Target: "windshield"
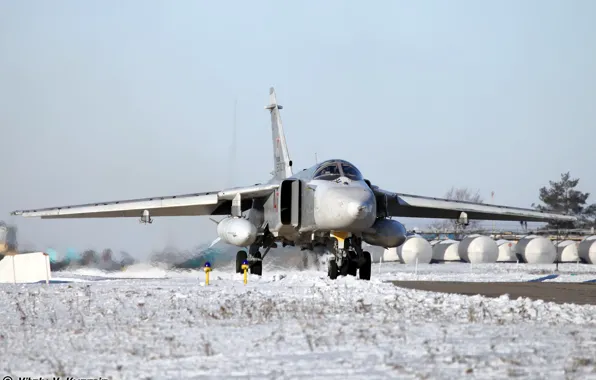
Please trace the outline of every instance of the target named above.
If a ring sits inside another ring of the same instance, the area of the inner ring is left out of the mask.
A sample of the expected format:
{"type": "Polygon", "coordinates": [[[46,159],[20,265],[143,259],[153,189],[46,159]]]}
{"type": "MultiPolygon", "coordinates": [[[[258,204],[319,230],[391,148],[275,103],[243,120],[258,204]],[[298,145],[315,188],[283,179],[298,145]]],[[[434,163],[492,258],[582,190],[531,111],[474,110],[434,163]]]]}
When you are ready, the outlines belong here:
{"type": "Polygon", "coordinates": [[[340,177],[340,173],[339,168],[336,163],[332,163],[332,164],[327,165],[318,170],[313,177],[313,179],[326,180],[332,180],[336,179],[340,177]]]}
{"type": "Polygon", "coordinates": [[[356,168],[351,165],[343,163],[341,165],[344,176],[352,180],[362,180],[363,178],[360,172],[356,168]]]}

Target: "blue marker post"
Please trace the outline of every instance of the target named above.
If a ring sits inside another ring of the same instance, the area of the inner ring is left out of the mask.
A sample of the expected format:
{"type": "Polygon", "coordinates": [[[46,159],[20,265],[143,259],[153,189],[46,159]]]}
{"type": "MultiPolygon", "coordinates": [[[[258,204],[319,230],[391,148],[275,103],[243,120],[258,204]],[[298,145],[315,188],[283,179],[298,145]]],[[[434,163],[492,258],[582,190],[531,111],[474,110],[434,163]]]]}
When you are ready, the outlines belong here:
{"type": "Polygon", "coordinates": [[[209,274],[212,270],[210,262],[205,262],[204,267],[204,271],[206,276],[205,285],[209,285],[209,274]]]}
{"type": "Polygon", "coordinates": [[[249,265],[247,260],[244,260],[241,267],[244,271],[244,283],[246,286],[247,282],[247,276],[249,265]]]}

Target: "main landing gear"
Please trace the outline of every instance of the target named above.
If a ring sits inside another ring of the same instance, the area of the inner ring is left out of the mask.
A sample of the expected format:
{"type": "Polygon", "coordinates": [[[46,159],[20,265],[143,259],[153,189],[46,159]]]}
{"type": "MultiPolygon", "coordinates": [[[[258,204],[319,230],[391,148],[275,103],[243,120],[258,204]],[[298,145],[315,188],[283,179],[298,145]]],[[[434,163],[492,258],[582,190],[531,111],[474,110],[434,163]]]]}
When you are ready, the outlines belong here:
{"type": "MultiPolygon", "coordinates": [[[[317,245],[315,249],[322,248],[328,251],[328,275],[330,279],[335,280],[339,275],[344,276],[350,275],[353,276],[359,275],[360,280],[370,280],[372,262],[370,252],[362,250],[362,239],[355,236],[328,240],[327,250],[323,245],[317,245]]],[[[263,245],[267,247],[262,255],[259,249],[261,244],[254,244],[250,246],[248,252],[244,250],[238,251],[236,257],[236,273],[243,273],[242,265],[245,260],[248,262],[250,273],[261,276],[263,267],[263,260],[271,248],[275,248],[277,244],[269,241],[263,245]]]]}
{"type": "Polygon", "coordinates": [[[330,279],[336,279],[339,275],[344,276],[349,275],[356,276],[358,270],[360,280],[370,280],[371,274],[371,269],[372,261],[370,252],[362,250],[362,240],[355,236],[343,239],[343,248],[339,248],[338,240],[333,239],[333,245],[328,263],[328,275],[330,279]]]}
{"type": "Polygon", "coordinates": [[[259,244],[254,244],[249,247],[249,252],[242,250],[237,252],[236,259],[236,273],[243,273],[242,265],[245,260],[248,261],[249,268],[249,272],[258,276],[262,276],[262,267],[263,260],[271,248],[275,248],[277,244],[273,243],[263,252],[262,256],[259,250],[259,244]]]}

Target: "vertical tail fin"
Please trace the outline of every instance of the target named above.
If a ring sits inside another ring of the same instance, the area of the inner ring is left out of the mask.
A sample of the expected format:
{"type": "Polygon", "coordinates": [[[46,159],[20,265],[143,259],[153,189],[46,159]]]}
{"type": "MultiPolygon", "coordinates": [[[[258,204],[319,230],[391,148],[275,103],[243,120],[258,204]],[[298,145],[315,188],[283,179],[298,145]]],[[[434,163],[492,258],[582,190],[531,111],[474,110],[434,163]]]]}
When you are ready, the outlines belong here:
{"type": "Polygon", "coordinates": [[[284,108],[277,103],[275,91],[272,86],[270,89],[270,98],[269,105],[264,107],[270,111],[271,117],[272,136],[274,157],[274,169],[272,173],[275,179],[284,179],[293,175],[292,166],[292,162],[289,155],[282,123],[279,110],[284,108]]]}

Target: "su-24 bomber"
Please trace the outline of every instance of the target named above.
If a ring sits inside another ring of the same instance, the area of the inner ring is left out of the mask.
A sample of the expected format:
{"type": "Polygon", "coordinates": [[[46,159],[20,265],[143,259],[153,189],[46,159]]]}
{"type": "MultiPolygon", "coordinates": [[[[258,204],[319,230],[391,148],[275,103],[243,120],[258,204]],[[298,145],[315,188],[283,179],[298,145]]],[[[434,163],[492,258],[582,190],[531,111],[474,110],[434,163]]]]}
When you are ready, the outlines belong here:
{"type": "Polygon", "coordinates": [[[406,228],[392,217],[407,217],[453,219],[464,225],[471,219],[521,221],[576,220],[573,216],[513,207],[491,205],[397,193],[382,189],[368,179],[350,162],[340,159],[330,159],[294,174],[280,115],[281,105],[277,103],[275,91],[270,87],[269,105],[264,108],[270,111],[274,168],[269,181],[265,183],[200,193],[106,202],[39,209],[15,211],[11,214],[46,219],[69,218],[97,218],[140,217],[140,223],[152,223],[152,217],[173,216],[226,216],[217,222],[217,240],[243,248],[236,255],[236,271],[240,273],[243,262],[248,261],[251,274],[262,275],[263,260],[271,248],[276,248],[278,243],[308,249],[320,255],[326,255],[329,277],[334,280],[340,275],[358,275],[361,280],[371,280],[371,254],[362,248],[362,243],[388,248],[401,246],[406,240],[406,228]]]}

